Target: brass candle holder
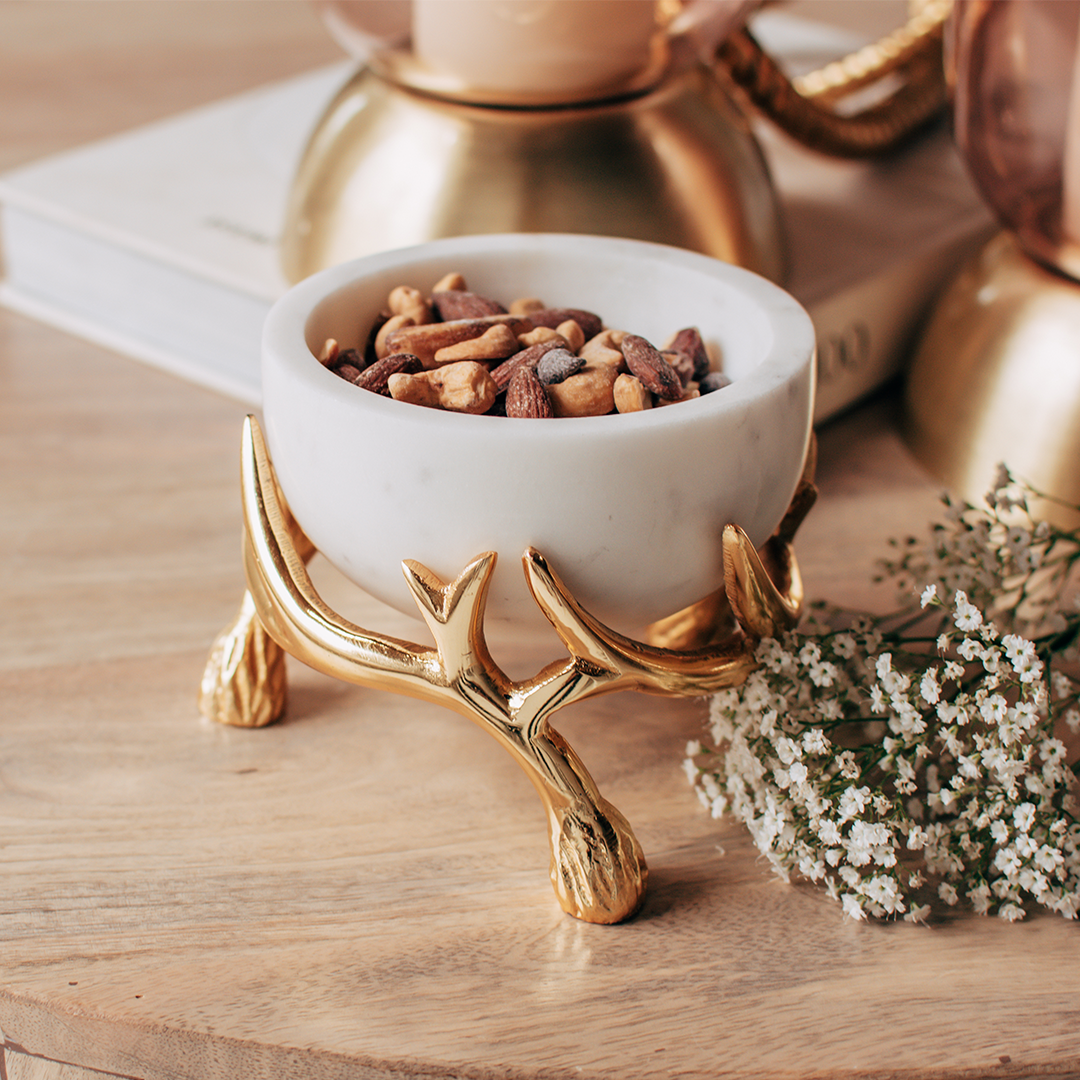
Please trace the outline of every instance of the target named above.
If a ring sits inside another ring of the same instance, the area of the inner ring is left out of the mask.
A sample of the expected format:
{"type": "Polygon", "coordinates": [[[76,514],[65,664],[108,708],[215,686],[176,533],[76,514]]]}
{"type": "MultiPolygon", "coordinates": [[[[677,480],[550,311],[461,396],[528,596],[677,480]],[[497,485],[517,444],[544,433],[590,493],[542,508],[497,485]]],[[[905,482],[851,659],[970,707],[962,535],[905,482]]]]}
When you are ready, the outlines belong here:
{"type": "Polygon", "coordinates": [[[815,500],[813,443],[796,493],[784,519],[759,553],[736,524],[723,529],[724,587],[719,593],[655,626],[648,642],[635,641],[605,626],[580,606],[541,553],[531,548],[521,557],[530,592],[569,654],[524,681],[510,680],[494,661],[486,644],[484,619],[487,589],[497,556],[491,551],[478,556],[449,584],[411,559],[402,563],[406,581],[435,641],[433,647],[400,640],[357,627],[330,609],[317,594],[305,567],[316,551],[284,503],[258,422],[250,416],[244,425],[241,475],[245,531],[244,562],[248,589],[236,620],[215,641],[202,678],[200,705],[204,714],[218,723],[259,727],[279,718],[285,706],[285,653],[337,679],[439,703],[477,723],[505,748],[533,782],[548,815],[552,884],[563,911],[590,923],[616,923],[636,913],[644,898],[648,873],[644,854],[627,820],[601,794],[580,758],[548,721],[557,710],[585,698],[622,690],[695,698],[741,683],[754,668],[755,642],[790,627],[798,617],[803,592],[791,540],[815,500]]]}

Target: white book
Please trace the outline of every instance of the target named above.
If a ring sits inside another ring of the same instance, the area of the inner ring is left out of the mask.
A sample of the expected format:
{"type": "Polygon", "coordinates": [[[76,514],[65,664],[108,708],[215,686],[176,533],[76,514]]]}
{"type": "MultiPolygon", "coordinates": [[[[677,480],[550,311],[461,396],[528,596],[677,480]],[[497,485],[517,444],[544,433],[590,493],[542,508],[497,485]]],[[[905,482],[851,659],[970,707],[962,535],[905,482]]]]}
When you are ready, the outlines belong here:
{"type": "MultiPolygon", "coordinates": [[[[259,353],[262,322],[273,301],[288,287],[277,260],[289,186],[310,132],[333,95],[354,70],[345,62],[0,174],[0,303],[80,336],[257,406],[260,399],[259,353]]],[[[969,182],[944,126],[904,153],[879,162],[844,162],[813,154],[761,123],[758,128],[781,201],[790,248],[791,274],[785,285],[808,309],[819,333],[818,421],[824,420],[854,403],[900,371],[916,326],[945,280],[990,227],[990,219],[969,182]]],[[[793,21],[771,27],[781,44],[793,21]]],[[[798,27],[793,43],[817,44],[798,27]]]]}
{"type": "Polygon", "coordinates": [[[64,153],[0,176],[0,303],[255,405],[260,397],[259,356],[262,323],[271,304],[288,287],[276,257],[289,185],[309,134],[325,104],[349,74],[352,65],[344,64],[248,93],[64,153]]]}

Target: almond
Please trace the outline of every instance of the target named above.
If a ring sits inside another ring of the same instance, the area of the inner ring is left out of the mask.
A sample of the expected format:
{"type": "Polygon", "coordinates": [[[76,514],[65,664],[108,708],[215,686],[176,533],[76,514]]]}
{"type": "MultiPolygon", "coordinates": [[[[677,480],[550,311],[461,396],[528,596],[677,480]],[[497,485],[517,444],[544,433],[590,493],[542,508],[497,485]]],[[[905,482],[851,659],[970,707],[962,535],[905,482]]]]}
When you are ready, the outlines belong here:
{"type": "Polygon", "coordinates": [[[688,355],[693,363],[693,381],[700,381],[710,369],[711,361],[699,331],[696,327],[689,327],[678,331],[666,345],[666,349],[674,350],[688,355]]]}
{"type": "Polygon", "coordinates": [[[497,314],[507,314],[506,308],[498,302],[463,289],[443,289],[432,293],[432,304],[444,321],[477,318],[497,314]]]}
{"type": "Polygon", "coordinates": [[[414,374],[423,368],[418,357],[413,354],[401,352],[387,355],[363,371],[353,380],[354,384],[362,388],[389,397],[388,381],[391,375],[402,373],[414,374]]]}
{"type": "Polygon", "coordinates": [[[658,350],[645,339],[637,335],[629,334],[621,342],[621,349],[629,371],[638,378],[646,389],[663,399],[671,401],[679,400],[683,395],[683,386],[679,376],[658,350]]]}
{"type": "Polygon", "coordinates": [[[368,365],[356,349],[347,349],[339,351],[333,363],[327,365],[336,375],[354,383],[368,365]]]}
{"type": "Polygon", "coordinates": [[[355,383],[362,374],[364,369],[350,363],[345,362],[335,365],[331,370],[338,376],[350,382],[355,383]]]}
{"type": "Polygon", "coordinates": [[[594,337],[603,329],[603,321],[599,316],[591,312],[580,309],[568,308],[547,308],[528,312],[535,326],[545,326],[555,329],[562,323],[572,319],[581,327],[586,339],[594,337]]]}
{"type": "Polygon", "coordinates": [[[521,366],[515,371],[508,384],[506,398],[506,416],[516,418],[552,418],[554,413],[551,401],[535,370],[527,366],[521,366]]]}

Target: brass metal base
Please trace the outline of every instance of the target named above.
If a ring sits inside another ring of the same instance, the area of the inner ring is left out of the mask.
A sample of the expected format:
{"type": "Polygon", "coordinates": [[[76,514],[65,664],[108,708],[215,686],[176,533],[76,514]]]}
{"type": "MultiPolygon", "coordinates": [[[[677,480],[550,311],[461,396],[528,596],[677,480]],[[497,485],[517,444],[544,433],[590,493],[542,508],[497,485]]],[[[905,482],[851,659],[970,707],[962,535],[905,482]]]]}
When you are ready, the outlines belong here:
{"type": "MultiPolygon", "coordinates": [[[[212,648],[203,679],[201,703],[205,715],[222,723],[258,726],[276,719],[284,705],[285,684],[278,672],[279,649],[333,677],[438,703],[474,721],[496,739],[529,776],[548,815],[552,886],[564,911],[587,922],[616,923],[633,915],[644,899],[648,871],[643,852],[628,822],[600,793],[581,759],[547,720],[555,711],[578,700],[625,689],[667,696],[703,696],[742,682],[754,668],[754,644],[794,624],[802,594],[790,540],[815,499],[807,472],[786,518],[762,552],[769,571],[743,531],[729,524],[722,534],[726,581],[722,609],[731,615],[730,629],[715,645],[679,650],[634,641],[606,627],[581,607],[540,553],[530,548],[521,559],[532,594],[568,653],[525,681],[512,681],[496,665],[485,642],[485,599],[496,556],[492,551],[479,556],[452,582],[443,582],[419,563],[404,561],[403,572],[436,644],[425,646],[387,637],[351,624],[327,607],[315,590],[304,566],[316,551],[284,505],[258,424],[248,417],[243,438],[242,487],[246,535],[244,553],[248,591],[238,619],[212,648]]],[[[696,614],[708,618],[720,608],[710,600],[696,614]]]]}
{"type": "MultiPolygon", "coordinates": [[[[905,437],[918,458],[957,495],[977,503],[992,487],[999,463],[1005,463],[1015,475],[1071,504],[1080,503],[1080,284],[1046,270],[1027,257],[1009,233],[996,236],[963,270],[940,300],[920,344],[908,376],[905,397],[905,437]]],[[[1052,521],[1068,513],[1053,503],[1039,509],[1052,521]]]]}
{"type": "Polygon", "coordinates": [[[504,108],[459,104],[405,89],[365,68],[357,72],[329,105],[310,140],[294,180],[283,234],[281,262],[287,277],[295,282],[318,270],[352,258],[450,236],[497,233],[540,232],[611,235],[659,242],[710,254],[780,281],[786,262],[776,196],[763,155],[746,121],[716,74],[702,67],[673,76],[649,93],[598,103],[551,108],[504,108]]]}

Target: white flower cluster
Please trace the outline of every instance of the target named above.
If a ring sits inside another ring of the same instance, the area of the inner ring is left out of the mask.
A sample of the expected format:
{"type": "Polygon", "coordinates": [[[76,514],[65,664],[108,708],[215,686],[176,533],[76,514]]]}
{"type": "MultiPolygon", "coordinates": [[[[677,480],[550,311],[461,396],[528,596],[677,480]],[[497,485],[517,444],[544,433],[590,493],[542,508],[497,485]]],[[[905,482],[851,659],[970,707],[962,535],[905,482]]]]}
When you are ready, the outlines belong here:
{"type": "MultiPolygon", "coordinates": [[[[758,668],[743,685],[713,696],[708,741],[687,746],[686,773],[715,818],[729,812],[745,823],[759,849],[786,880],[795,875],[823,885],[851,917],[900,917],[917,922],[929,917],[933,898],[1014,921],[1033,903],[1074,919],[1080,911],[1080,819],[1069,787],[1074,780],[1056,724],[1080,728],[1077,680],[1051,664],[1074,647],[1080,632],[1080,612],[1048,619],[1049,605],[1042,608],[1044,635],[1035,640],[999,630],[961,588],[952,590],[948,608],[941,597],[943,574],[921,592],[921,611],[900,617],[858,617],[816,625],[757,646],[758,668]]],[[[1032,556],[1030,542],[1016,550],[1032,575],[1051,557],[1047,547],[1032,556]]],[[[1031,602],[1032,582],[1013,583],[1017,604],[1031,602]]],[[[994,563],[999,582],[1003,566],[1014,574],[1019,563],[1011,555],[994,563]]],[[[1046,545],[1075,538],[1059,530],[1043,530],[1046,545]]],[[[1066,573],[1078,555],[1063,556],[1058,549],[1066,573]]],[[[950,556],[938,557],[938,569],[947,572],[950,556]]],[[[969,520],[962,530],[987,535],[969,520]]],[[[985,570],[988,557],[968,552],[985,570]]],[[[903,569],[916,561],[911,549],[903,569]]]]}
{"type": "MultiPolygon", "coordinates": [[[[929,540],[922,542],[913,537],[891,543],[901,553],[897,559],[882,561],[882,571],[904,589],[926,588],[943,598],[961,590],[972,604],[992,618],[1001,617],[1014,631],[1032,637],[1065,632],[1069,619],[1061,594],[1080,552],[1080,530],[1056,527],[1036,517],[1036,508],[1065,505],[1066,516],[1080,511],[1015,480],[1002,465],[994,489],[985,496],[985,506],[958,503],[945,496],[946,522],[932,525],[929,540]]],[[[1058,648],[1061,660],[1072,663],[1080,661],[1076,638],[1058,648]]]]}

